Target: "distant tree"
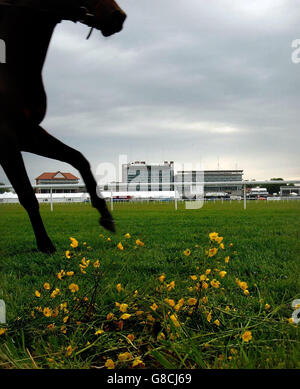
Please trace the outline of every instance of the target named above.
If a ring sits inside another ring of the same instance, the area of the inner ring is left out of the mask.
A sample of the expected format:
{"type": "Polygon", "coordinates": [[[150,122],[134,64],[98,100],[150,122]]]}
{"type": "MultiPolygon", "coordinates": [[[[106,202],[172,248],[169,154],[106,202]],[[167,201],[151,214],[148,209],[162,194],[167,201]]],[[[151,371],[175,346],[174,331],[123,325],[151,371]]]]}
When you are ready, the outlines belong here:
{"type": "Polygon", "coordinates": [[[0,193],[10,192],[9,191],[8,189],[1,188],[1,186],[4,186],[5,184],[1,182],[0,182],[0,193]]]}
{"type": "MultiPolygon", "coordinates": [[[[267,190],[269,194],[279,193],[280,191],[280,187],[285,186],[286,186],[286,184],[280,183],[277,184],[273,183],[275,184],[269,184],[263,185],[267,190]]],[[[284,179],[282,178],[271,178],[270,181],[284,181],[284,179]]]]}

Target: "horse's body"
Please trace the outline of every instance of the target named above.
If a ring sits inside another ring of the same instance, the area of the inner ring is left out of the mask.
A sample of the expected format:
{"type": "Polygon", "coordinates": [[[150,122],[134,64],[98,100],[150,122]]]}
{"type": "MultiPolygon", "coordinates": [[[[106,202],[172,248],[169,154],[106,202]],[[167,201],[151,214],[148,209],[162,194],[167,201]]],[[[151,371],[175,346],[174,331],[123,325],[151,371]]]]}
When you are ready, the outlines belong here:
{"type": "Polygon", "coordinates": [[[38,248],[44,252],[53,252],[55,249],[45,230],[39,211],[39,206],[26,172],[22,157],[21,151],[25,151],[66,162],[78,169],[85,183],[91,198],[92,205],[101,213],[100,225],[114,232],[114,222],[106,206],[105,200],[97,196],[96,190],[97,184],[91,172],[89,163],[80,152],[67,146],[46,132],[40,125],[46,114],[46,97],[41,74],[49,45],[55,26],[63,19],[67,19],[77,21],[81,14],[80,4],[88,8],[87,24],[101,30],[104,36],[108,36],[120,31],[126,16],[113,0],[15,0],[0,0],[0,38],[6,42],[6,64],[0,64],[0,163],[17,194],[20,202],[28,212],[36,237],[38,248]],[[11,3],[16,6],[7,5],[3,6],[1,3],[11,3]],[[46,8],[41,10],[41,3],[46,8]]]}

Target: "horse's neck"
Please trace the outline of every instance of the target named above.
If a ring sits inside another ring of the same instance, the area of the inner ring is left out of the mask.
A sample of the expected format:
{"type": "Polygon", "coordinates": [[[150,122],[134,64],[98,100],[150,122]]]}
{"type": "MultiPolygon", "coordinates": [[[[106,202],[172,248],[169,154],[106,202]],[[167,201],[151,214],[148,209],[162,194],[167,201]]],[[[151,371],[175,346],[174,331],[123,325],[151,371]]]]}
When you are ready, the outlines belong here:
{"type": "Polygon", "coordinates": [[[42,70],[53,31],[57,22],[47,17],[28,10],[12,9],[8,9],[3,13],[0,25],[0,39],[4,40],[6,44],[7,56],[7,64],[12,66],[14,69],[18,69],[22,72],[29,69],[34,69],[35,73],[38,70],[42,70]]]}

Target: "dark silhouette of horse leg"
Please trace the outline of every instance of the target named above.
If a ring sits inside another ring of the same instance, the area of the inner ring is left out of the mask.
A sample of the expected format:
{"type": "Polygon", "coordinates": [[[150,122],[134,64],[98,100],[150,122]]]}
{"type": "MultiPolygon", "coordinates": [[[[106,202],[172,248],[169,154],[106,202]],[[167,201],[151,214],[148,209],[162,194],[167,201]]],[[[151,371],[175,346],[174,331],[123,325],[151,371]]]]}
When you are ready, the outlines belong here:
{"type": "Polygon", "coordinates": [[[86,158],[78,151],[66,145],[45,131],[41,126],[32,124],[29,128],[21,134],[19,139],[21,150],[29,152],[53,159],[68,163],[78,170],[84,181],[88,192],[90,194],[92,206],[98,210],[101,215],[100,224],[105,228],[112,232],[115,232],[115,226],[114,221],[107,207],[105,200],[97,195],[97,184],[90,168],[90,165],[86,158]]]}
{"type": "MultiPolygon", "coordinates": [[[[39,212],[39,204],[36,198],[25,168],[22,156],[20,151],[18,148],[18,143],[14,136],[11,135],[4,137],[2,133],[0,162],[7,177],[11,183],[19,198],[20,203],[26,210],[30,219],[34,232],[39,250],[45,253],[54,253],[56,250],[47,234],[39,212]]],[[[0,123],[1,132],[8,130],[12,127],[7,123],[0,123]]]]}

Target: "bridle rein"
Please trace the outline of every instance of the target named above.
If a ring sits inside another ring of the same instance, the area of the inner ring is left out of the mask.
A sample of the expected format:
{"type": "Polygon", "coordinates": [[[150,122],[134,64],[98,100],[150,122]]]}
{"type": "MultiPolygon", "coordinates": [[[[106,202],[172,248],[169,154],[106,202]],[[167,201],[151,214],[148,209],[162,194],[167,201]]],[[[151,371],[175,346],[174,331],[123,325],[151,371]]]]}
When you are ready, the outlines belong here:
{"type": "Polygon", "coordinates": [[[31,5],[22,4],[18,4],[18,0],[0,0],[0,11],[2,6],[5,7],[29,9],[43,13],[51,15],[57,19],[57,23],[59,23],[63,20],[69,20],[75,22],[80,22],[92,28],[91,29],[87,37],[88,40],[91,35],[93,28],[97,28],[97,23],[96,18],[92,11],[88,7],[88,0],[74,0],[74,6],[65,10],[59,10],[50,8],[46,8],[41,5],[40,7],[36,7],[31,5]]]}

